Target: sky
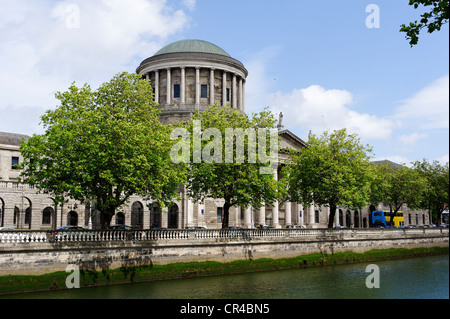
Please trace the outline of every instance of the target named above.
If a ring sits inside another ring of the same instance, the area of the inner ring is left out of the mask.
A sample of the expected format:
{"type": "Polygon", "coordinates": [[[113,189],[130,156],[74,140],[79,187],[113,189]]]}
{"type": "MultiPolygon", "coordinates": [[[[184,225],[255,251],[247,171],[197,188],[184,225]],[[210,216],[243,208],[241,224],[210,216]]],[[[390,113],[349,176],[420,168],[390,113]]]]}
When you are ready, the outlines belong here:
{"type": "Polygon", "coordinates": [[[284,127],[306,141],[309,131],[319,136],[326,130],[345,129],[360,136],[361,142],[373,147],[373,160],[389,160],[407,165],[417,160],[449,162],[449,27],[447,23],[438,33],[421,33],[418,45],[411,47],[399,29],[401,24],[420,19],[423,8],[415,9],[408,5],[409,0],[282,0],[278,1],[258,0],[68,0],[0,0],[0,131],[31,135],[45,132],[39,120],[45,111],[57,107],[56,91],[66,91],[73,81],[78,87],[87,83],[94,89],[122,71],[134,72],[142,60],[151,56],[164,45],[183,39],[200,39],[214,43],[242,62],[249,72],[246,84],[246,112],[250,114],[268,108],[277,115],[282,111],[284,127]]]}

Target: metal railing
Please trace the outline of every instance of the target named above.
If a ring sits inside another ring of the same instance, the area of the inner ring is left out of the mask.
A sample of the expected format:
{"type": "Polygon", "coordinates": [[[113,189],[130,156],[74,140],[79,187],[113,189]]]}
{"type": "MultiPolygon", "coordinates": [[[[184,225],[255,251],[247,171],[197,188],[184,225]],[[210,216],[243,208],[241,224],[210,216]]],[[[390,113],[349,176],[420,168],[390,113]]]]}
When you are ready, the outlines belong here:
{"type": "Polygon", "coordinates": [[[30,230],[4,230],[0,231],[0,247],[5,244],[10,243],[23,243],[66,242],[102,242],[125,241],[178,241],[209,240],[232,239],[243,240],[281,238],[301,238],[310,239],[319,238],[340,239],[359,238],[363,239],[368,238],[373,238],[406,237],[423,235],[428,236],[449,236],[449,229],[441,228],[433,229],[199,229],[192,230],[188,229],[146,230],[66,230],[62,231],[56,230],[44,230],[40,231],[30,230]]]}

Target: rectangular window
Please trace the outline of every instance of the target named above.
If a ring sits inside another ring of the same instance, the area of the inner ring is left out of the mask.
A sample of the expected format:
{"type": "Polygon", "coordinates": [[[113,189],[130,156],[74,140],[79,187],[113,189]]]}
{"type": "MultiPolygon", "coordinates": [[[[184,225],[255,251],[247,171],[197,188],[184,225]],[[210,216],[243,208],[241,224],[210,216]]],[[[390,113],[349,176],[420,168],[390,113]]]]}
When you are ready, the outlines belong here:
{"type": "Polygon", "coordinates": [[[172,97],[176,98],[180,98],[180,84],[175,84],[174,87],[174,96],[172,97]]]}
{"type": "Polygon", "coordinates": [[[206,85],[201,85],[201,98],[207,98],[208,86],[206,85]]]}
{"type": "Polygon", "coordinates": [[[228,87],[226,90],[226,101],[229,102],[230,102],[230,90],[228,87]]]}
{"type": "Polygon", "coordinates": [[[218,207],[217,210],[217,222],[220,223],[222,222],[222,215],[223,209],[222,207],[218,207]]]}
{"type": "Polygon", "coordinates": [[[19,164],[19,157],[12,157],[11,166],[12,169],[17,169],[17,165],[19,164]]]}
{"type": "Polygon", "coordinates": [[[315,210],[315,223],[319,223],[319,210],[315,210]]]}

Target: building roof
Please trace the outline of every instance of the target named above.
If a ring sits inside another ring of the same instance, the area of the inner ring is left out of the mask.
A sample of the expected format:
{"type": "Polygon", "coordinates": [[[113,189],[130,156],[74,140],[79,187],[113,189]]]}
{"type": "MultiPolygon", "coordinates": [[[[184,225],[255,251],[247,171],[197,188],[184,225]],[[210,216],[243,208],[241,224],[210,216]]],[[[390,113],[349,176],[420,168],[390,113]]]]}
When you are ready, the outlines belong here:
{"type": "Polygon", "coordinates": [[[162,48],[154,54],[154,56],[169,53],[192,52],[206,53],[215,54],[231,57],[226,51],[216,45],[206,41],[200,40],[180,40],[167,45],[162,48]]]}
{"type": "Polygon", "coordinates": [[[14,133],[0,132],[0,144],[9,145],[20,146],[21,142],[24,140],[28,140],[29,136],[25,135],[17,134],[14,133]]]}
{"type": "Polygon", "coordinates": [[[399,168],[403,166],[403,165],[387,160],[381,160],[379,161],[371,161],[370,163],[374,165],[384,164],[388,164],[391,168],[399,168]]]}

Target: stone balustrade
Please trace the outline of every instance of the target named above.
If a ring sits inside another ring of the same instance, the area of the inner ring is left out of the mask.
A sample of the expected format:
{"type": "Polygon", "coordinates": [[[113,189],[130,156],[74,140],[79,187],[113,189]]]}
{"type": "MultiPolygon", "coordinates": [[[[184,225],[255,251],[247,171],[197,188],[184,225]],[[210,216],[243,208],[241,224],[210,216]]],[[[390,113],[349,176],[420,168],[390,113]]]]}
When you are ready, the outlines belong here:
{"type": "Polygon", "coordinates": [[[449,229],[441,228],[430,229],[424,228],[408,229],[403,229],[197,229],[189,229],[183,230],[179,229],[155,230],[89,230],[63,231],[47,230],[43,231],[23,230],[4,230],[0,231],[0,247],[8,244],[56,242],[93,242],[128,241],[142,242],[149,241],[171,241],[180,240],[188,242],[192,240],[231,239],[243,240],[264,239],[270,240],[272,238],[287,239],[291,238],[295,239],[304,238],[315,239],[313,238],[343,239],[356,238],[358,239],[384,237],[411,237],[423,235],[449,236],[449,229]]]}

